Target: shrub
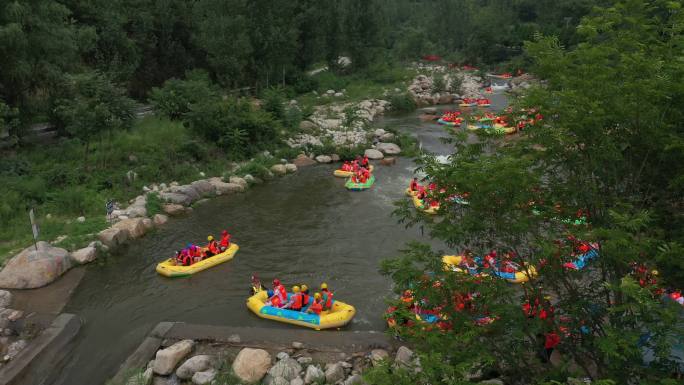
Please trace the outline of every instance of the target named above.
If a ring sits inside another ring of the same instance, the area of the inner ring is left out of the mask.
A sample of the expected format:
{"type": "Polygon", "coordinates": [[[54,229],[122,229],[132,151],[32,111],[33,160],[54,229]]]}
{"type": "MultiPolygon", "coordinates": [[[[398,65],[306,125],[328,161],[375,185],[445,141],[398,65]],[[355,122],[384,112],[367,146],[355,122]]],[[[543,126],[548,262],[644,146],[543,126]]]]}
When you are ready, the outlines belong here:
{"type": "Polygon", "coordinates": [[[198,70],[187,72],[185,80],[175,79],[171,79],[166,81],[161,88],[153,88],[150,93],[149,100],[155,110],[172,119],[180,119],[182,116],[190,111],[190,106],[194,104],[201,103],[207,100],[218,98],[219,94],[217,87],[211,81],[208,74],[204,71],[198,70]]]}
{"type": "Polygon", "coordinates": [[[263,110],[270,113],[276,119],[282,120],[284,118],[286,111],[284,104],[285,104],[285,97],[283,92],[279,89],[271,87],[267,89],[263,92],[262,99],[263,102],[262,107],[263,110]]]}
{"type": "Polygon", "coordinates": [[[154,215],[162,212],[162,201],[158,194],[152,193],[147,195],[146,204],[147,216],[150,217],[154,215]]]}
{"type": "Polygon", "coordinates": [[[394,111],[403,112],[409,112],[414,111],[417,107],[416,103],[409,93],[405,93],[403,94],[394,94],[390,96],[389,100],[394,111]]]}

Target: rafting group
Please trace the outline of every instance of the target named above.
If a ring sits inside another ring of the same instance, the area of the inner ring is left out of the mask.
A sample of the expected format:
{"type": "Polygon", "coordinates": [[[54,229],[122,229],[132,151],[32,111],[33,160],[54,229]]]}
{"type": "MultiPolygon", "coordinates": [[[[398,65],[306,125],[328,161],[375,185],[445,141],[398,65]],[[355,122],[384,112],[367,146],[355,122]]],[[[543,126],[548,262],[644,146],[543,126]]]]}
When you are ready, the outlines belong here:
{"type": "Polygon", "coordinates": [[[491,100],[487,98],[463,98],[459,104],[459,107],[490,107],[491,105],[491,100]]]}
{"type": "Polygon", "coordinates": [[[457,194],[448,194],[446,189],[438,186],[435,182],[431,182],[426,185],[421,185],[419,182],[417,177],[414,176],[405,192],[407,196],[411,197],[415,208],[425,213],[435,215],[440,208],[440,200],[447,200],[462,205],[468,205],[467,197],[468,199],[470,193],[466,192],[457,194]]]}
{"type": "Polygon", "coordinates": [[[368,157],[364,155],[363,157],[357,156],[353,161],[345,161],[341,167],[333,172],[334,176],[348,179],[344,186],[349,190],[354,191],[361,191],[369,189],[375,183],[375,177],[372,173],[374,169],[373,165],[370,165],[368,157]]]}
{"type": "Polygon", "coordinates": [[[437,120],[438,124],[459,127],[463,123],[463,119],[461,116],[461,111],[447,111],[437,120]]]}

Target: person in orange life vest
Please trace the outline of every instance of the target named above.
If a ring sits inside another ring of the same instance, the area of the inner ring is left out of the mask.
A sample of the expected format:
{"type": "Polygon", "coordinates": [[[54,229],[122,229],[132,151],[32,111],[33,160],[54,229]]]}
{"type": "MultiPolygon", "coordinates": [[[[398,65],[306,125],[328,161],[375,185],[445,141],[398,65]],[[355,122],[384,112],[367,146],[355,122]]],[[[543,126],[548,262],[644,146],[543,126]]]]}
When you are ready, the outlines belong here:
{"type": "Polygon", "coordinates": [[[230,246],[231,235],[226,231],[228,230],[223,230],[221,240],[219,246],[220,251],[224,251],[228,249],[230,246]]]}
{"type": "Polygon", "coordinates": [[[216,255],[220,253],[220,252],[218,244],[212,235],[209,235],[207,239],[209,242],[207,246],[206,255],[207,258],[216,255]]]}
{"type": "Polygon", "coordinates": [[[278,307],[282,307],[286,302],[287,296],[285,287],[280,283],[279,279],[273,279],[273,296],[269,299],[273,305],[272,306],[278,307]],[[278,301],[274,301],[275,298],[278,301]]]}
{"type": "Polygon", "coordinates": [[[321,297],[321,294],[317,292],[317,293],[314,294],[314,301],[306,312],[309,313],[313,313],[319,316],[323,309],[323,301],[321,297]]]}
{"type": "Polygon", "coordinates": [[[327,283],[322,283],[321,286],[321,290],[323,298],[323,306],[325,310],[329,310],[332,308],[333,304],[333,292],[329,291],[327,283]]]}
{"type": "Polygon", "coordinates": [[[203,258],[203,254],[201,248],[195,245],[193,245],[190,250],[190,254],[194,263],[200,262],[203,258]]]}
{"type": "Polygon", "coordinates": [[[413,294],[411,290],[405,290],[401,297],[401,300],[404,305],[409,309],[415,308],[415,304],[413,294]]]}
{"type": "Polygon", "coordinates": [[[295,285],[292,289],[293,294],[290,296],[290,300],[282,307],[295,311],[301,311],[303,304],[303,299],[302,295],[300,291],[300,287],[295,285]]]}
{"type": "Polygon", "coordinates": [[[582,254],[584,254],[590,251],[590,246],[586,243],[583,242],[578,248],[578,251],[582,254]]]}
{"type": "Polygon", "coordinates": [[[307,307],[309,305],[310,299],[309,289],[307,285],[303,284],[301,287],[301,290],[303,307],[307,307]]]}

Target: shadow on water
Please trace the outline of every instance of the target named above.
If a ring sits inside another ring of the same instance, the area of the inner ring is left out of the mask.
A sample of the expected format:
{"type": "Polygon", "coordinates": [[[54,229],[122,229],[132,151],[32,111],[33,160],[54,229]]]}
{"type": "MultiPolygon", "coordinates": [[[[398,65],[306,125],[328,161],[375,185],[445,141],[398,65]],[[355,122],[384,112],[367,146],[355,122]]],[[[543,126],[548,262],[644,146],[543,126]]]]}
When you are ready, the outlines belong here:
{"type": "MultiPolygon", "coordinates": [[[[89,266],[87,273],[65,311],[82,316],[84,324],[67,367],[53,383],[62,385],[101,384],[114,373],[121,362],[131,353],[153,326],[162,321],[174,321],[233,326],[256,326],[287,330],[293,326],[256,318],[245,306],[250,274],[257,273],[266,283],[276,276],[288,285],[307,283],[311,288],[325,280],[336,293],[336,297],[355,306],[357,314],[348,330],[384,330],[385,325],[381,315],[391,287],[389,281],[378,272],[379,261],[395,256],[407,241],[418,240],[431,243],[438,249],[444,245],[431,240],[416,228],[406,229],[391,215],[395,201],[403,198],[403,192],[413,174],[414,164],[410,159],[400,158],[395,166],[376,168],[377,183],[370,191],[352,193],[343,188],[344,180],[332,177],[333,165],[303,168],[298,174],[287,176],[253,188],[245,194],[217,198],[198,206],[191,216],[170,221],[164,228],[130,244],[126,249],[103,264],[89,266]],[[216,235],[223,229],[228,229],[241,248],[234,260],[185,279],[167,279],[156,274],[155,265],[189,241],[202,243],[210,233],[216,235]]],[[[441,127],[431,122],[419,122],[418,112],[408,115],[388,117],[378,123],[379,127],[391,125],[400,130],[415,133],[425,149],[438,154],[449,154],[450,148],[438,139],[446,134],[441,127]]]]}

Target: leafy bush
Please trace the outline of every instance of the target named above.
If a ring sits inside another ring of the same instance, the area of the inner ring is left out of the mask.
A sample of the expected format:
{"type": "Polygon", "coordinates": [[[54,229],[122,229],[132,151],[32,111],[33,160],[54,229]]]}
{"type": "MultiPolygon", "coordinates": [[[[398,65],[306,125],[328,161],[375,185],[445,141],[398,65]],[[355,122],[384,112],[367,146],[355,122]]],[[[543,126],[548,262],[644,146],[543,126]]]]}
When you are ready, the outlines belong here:
{"type": "Polygon", "coordinates": [[[271,87],[267,89],[263,92],[262,99],[263,103],[262,106],[263,110],[270,113],[276,119],[282,120],[284,117],[286,112],[285,105],[285,97],[283,92],[279,89],[271,87]]]}
{"type": "Polygon", "coordinates": [[[147,217],[151,217],[162,212],[162,201],[158,194],[152,193],[147,195],[146,203],[147,217]]]}
{"type": "Polygon", "coordinates": [[[322,71],[313,77],[318,84],[318,91],[324,92],[331,89],[334,90],[341,90],[346,88],[349,83],[349,79],[348,79],[343,76],[338,75],[331,71],[322,71]]]}
{"type": "Polygon", "coordinates": [[[406,93],[401,94],[392,94],[389,99],[393,110],[400,112],[409,112],[414,111],[417,107],[416,103],[410,94],[406,93]]]}
{"type": "Polygon", "coordinates": [[[207,100],[217,98],[219,95],[218,89],[211,81],[208,74],[205,71],[197,70],[186,73],[186,80],[174,79],[167,80],[161,88],[153,88],[150,93],[149,100],[155,110],[172,119],[179,119],[186,113],[190,111],[191,105],[203,102],[207,100]]]}
{"type": "Polygon", "coordinates": [[[440,93],[446,91],[447,91],[446,83],[444,74],[440,73],[436,73],[433,75],[433,79],[432,92],[435,93],[440,93]]]}
{"type": "Polygon", "coordinates": [[[307,93],[316,90],[319,86],[319,82],[313,77],[304,75],[297,80],[294,85],[293,88],[296,93],[301,94],[307,93]]]}

